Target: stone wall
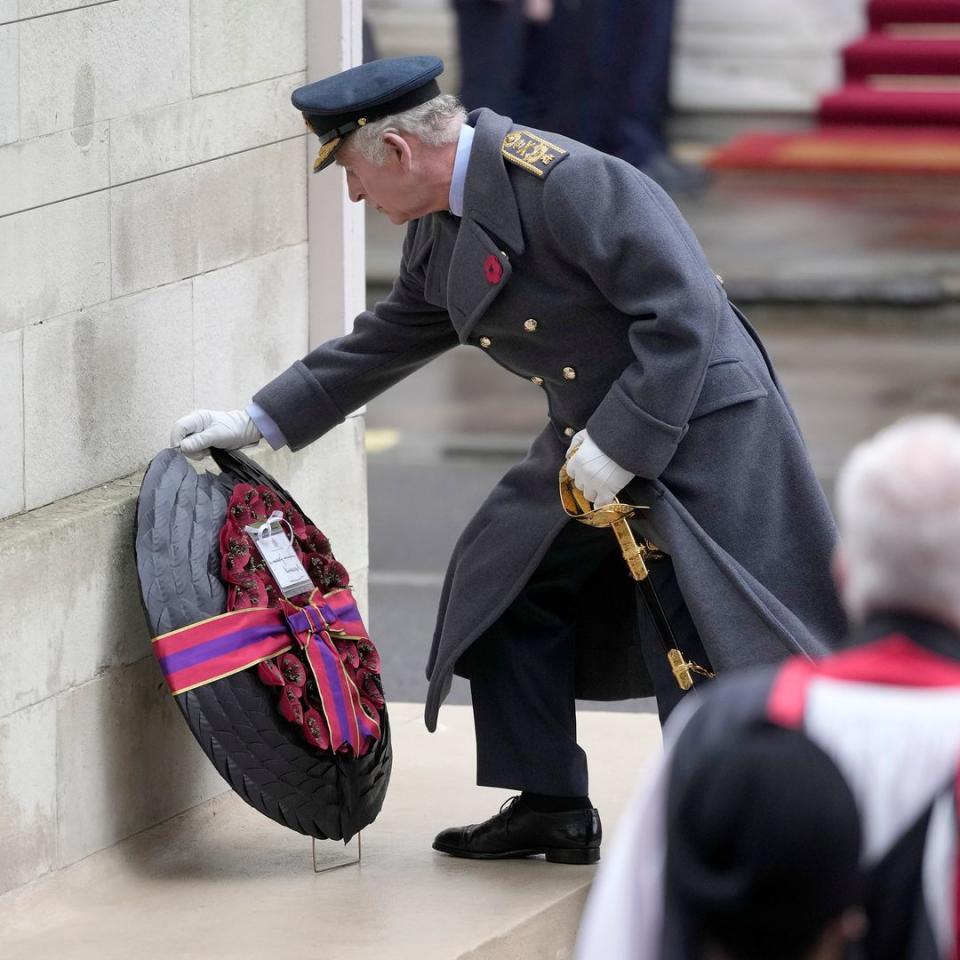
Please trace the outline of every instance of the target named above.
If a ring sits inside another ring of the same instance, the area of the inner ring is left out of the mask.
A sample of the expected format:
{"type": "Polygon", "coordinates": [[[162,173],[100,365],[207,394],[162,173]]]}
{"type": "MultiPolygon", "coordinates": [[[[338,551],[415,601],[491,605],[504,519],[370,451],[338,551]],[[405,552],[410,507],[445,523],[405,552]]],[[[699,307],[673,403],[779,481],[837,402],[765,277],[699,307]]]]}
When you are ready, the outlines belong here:
{"type": "MultiPolygon", "coordinates": [[[[132,561],[134,505],[142,468],[166,442],[174,418],[198,406],[233,408],[322,337],[337,333],[362,296],[362,233],[317,263],[308,240],[307,173],[312,152],[288,93],[308,75],[334,72],[359,56],[359,0],[99,0],[0,0],[0,519],[0,861],[0,893],[75,861],[225,789],[176,712],[150,654],[132,561]],[[333,35],[338,43],[307,43],[308,7],[312,35],[333,35]],[[311,309],[309,289],[325,290],[323,311],[311,309]]],[[[362,418],[353,418],[303,454],[264,454],[262,459],[328,534],[363,596],[367,566],[362,418]]],[[[321,220],[346,219],[342,190],[310,201],[321,220]]]]}

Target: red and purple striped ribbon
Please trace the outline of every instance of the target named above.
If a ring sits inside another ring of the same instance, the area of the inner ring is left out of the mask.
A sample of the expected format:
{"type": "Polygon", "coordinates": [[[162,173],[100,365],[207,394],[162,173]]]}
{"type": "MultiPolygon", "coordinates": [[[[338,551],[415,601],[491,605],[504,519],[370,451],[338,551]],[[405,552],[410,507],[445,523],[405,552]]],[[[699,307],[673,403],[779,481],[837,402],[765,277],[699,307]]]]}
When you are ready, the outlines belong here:
{"type": "Polygon", "coordinates": [[[155,638],[153,648],[172,693],[176,695],[244,670],[299,645],[303,650],[316,682],[322,709],[330,730],[331,748],[335,751],[345,745],[358,756],[364,737],[380,738],[379,722],[363,711],[357,686],[346,671],[331,635],[358,640],[369,640],[351,592],[347,589],[338,589],[324,596],[316,589],[302,608],[288,604],[283,608],[252,608],[229,612],[155,638]]]}

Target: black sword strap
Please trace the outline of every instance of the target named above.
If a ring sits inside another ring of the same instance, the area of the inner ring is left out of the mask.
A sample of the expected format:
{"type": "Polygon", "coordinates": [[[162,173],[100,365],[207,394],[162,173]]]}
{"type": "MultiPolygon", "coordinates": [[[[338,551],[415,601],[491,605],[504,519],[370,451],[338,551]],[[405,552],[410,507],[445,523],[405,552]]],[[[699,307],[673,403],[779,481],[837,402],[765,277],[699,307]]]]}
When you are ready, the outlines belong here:
{"type": "Polygon", "coordinates": [[[714,673],[686,658],[680,650],[649,575],[647,560],[660,555],[656,548],[645,540],[637,541],[628,521],[645,508],[617,502],[595,509],[576,487],[563,465],[560,471],[560,496],[565,513],[578,521],[594,527],[610,527],[616,536],[631,576],[635,581],[645,604],[650,613],[676,682],[683,692],[690,690],[694,684],[694,675],[712,678],[714,673]]]}

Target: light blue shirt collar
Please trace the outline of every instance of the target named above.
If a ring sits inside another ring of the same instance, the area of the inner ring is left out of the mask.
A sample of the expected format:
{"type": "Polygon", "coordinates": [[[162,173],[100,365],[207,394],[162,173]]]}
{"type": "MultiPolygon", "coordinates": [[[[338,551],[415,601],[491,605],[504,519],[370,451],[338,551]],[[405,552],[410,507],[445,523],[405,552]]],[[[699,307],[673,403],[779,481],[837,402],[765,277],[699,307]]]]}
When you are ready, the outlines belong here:
{"type": "Polygon", "coordinates": [[[463,217],[465,182],[475,130],[471,125],[465,123],[461,126],[454,163],[449,196],[449,208],[451,213],[458,217],[463,217]]]}

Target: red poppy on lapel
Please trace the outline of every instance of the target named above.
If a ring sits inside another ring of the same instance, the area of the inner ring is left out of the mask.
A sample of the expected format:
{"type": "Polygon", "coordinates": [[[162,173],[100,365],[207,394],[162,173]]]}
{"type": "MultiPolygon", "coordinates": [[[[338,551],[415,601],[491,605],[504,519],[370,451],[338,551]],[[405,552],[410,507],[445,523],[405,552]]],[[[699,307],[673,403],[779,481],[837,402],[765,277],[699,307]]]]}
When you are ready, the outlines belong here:
{"type": "Polygon", "coordinates": [[[503,274],[503,266],[495,255],[491,254],[484,260],[484,272],[488,283],[494,285],[499,283],[503,274]]]}

